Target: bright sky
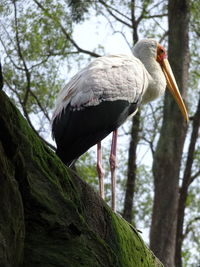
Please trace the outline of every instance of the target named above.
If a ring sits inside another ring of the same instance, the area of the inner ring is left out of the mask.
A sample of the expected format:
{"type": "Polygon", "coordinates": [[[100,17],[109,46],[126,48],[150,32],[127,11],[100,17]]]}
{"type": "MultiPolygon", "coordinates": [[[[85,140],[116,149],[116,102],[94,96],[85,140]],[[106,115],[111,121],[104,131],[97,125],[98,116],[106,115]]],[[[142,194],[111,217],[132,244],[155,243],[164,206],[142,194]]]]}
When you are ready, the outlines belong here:
{"type": "Polygon", "coordinates": [[[80,47],[88,50],[92,50],[97,47],[98,47],[98,45],[104,46],[105,50],[105,54],[116,54],[120,53],[129,54],[131,53],[130,49],[128,46],[120,33],[117,33],[113,34],[109,25],[105,18],[102,16],[97,17],[99,18],[94,17],[90,20],[86,21],[82,24],[80,26],[80,24],[75,27],[74,34],[74,39],[76,40],[80,47]]]}

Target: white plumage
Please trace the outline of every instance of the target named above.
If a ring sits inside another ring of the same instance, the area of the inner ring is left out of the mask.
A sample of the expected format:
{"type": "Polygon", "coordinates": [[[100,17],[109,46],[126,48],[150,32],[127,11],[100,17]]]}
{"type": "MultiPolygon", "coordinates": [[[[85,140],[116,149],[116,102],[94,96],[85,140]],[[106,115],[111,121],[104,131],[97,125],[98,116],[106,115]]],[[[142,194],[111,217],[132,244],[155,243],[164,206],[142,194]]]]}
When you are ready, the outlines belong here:
{"type": "Polygon", "coordinates": [[[156,44],[155,40],[146,39],[149,41],[142,40],[143,44],[146,44],[143,49],[139,49],[141,46],[141,41],[133,50],[133,55],[110,55],[97,58],[86,67],[76,74],[66,86],[64,87],[59,96],[56,103],[56,108],[54,112],[53,120],[69,103],[74,110],[89,106],[93,106],[97,105],[103,101],[107,101],[126,100],[131,103],[137,102],[140,97],[142,98],[142,103],[146,103],[153,100],[164,93],[166,84],[166,80],[159,64],[155,59],[156,57],[156,44]],[[153,47],[154,53],[150,53],[153,47]]]}
{"type": "Polygon", "coordinates": [[[52,120],[52,132],[57,144],[57,153],[64,163],[69,166],[76,159],[93,145],[98,143],[98,150],[97,154],[98,158],[97,165],[97,169],[100,182],[100,193],[103,198],[104,193],[103,184],[103,169],[101,163],[101,148],[100,141],[113,131],[113,138],[110,159],[112,183],[112,207],[115,211],[115,186],[116,148],[117,128],[130,116],[134,114],[139,106],[155,99],[163,94],[167,85],[178,104],[186,120],[188,120],[187,111],[181,97],[174,77],[169,64],[166,58],[167,57],[165,49],[153,39],[145,39],[138,42],[133,49],[133,55],[110,55],[97,58],[86,67],[77,73],[59,94],[52,120]]]}

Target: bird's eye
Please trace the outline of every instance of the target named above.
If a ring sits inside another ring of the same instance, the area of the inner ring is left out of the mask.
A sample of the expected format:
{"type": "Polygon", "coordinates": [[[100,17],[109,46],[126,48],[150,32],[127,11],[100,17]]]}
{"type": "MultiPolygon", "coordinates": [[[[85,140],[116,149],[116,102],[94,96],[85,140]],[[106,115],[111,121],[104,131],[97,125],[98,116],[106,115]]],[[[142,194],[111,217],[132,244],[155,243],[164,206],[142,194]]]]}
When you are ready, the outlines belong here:
{"type": "Polygon", "coordinates": [[[163,54],[165,51],[162,49],[160,49],[160,53],[163,54]]]}

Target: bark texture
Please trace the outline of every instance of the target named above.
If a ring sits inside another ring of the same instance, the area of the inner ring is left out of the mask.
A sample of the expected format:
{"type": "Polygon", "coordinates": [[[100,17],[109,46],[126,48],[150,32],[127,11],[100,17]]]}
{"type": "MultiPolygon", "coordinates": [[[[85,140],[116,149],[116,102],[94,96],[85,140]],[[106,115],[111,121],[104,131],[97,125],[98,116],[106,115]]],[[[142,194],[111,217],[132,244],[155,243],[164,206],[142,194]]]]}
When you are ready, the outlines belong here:
{"type": "Polygon", "coordinates": [[[9,267],[25,266],[33,267],[38,266],[45,267],[66,266],[70,267],[87,266],[113,266],[118,267],[163,266],[146,246],[135,229],[123,219],[112,211],[91,187],[84,182],[72,171],[66,168],[53,152],[45,145],[29,127],[24,119],[16,108],[10,101],[3,91],[0,91],[0,204],[1,208],[0,219],[0,266],[9,267]]]}
{"type": "Polygon", "coordinates": [[[0,90],[2,90],[3,86],[3,79],[2,70],[1,61],[0,64],[0,90]]]}
{"type": "MultiPolygon", "coordinates": [[[[164,108],[164,117],[160,136],[154,158],[153,169],[155,189],[155,193],[150,238],[150,246],[158,258],[163,262],[166,267],[171,267],[175,265],[174,261],[175,253],[176,232],[177,218],[177,213],[179,193],[179,180],[181,161],[186,133],[187,127],[177,106],[171,95],[166,94],[164,108]]],[[[169,0],[168,10],[169,16],[169,50],[168,48],[169,61],[171,65],[183,98],[185,98],[187,88],[189,60],[188,37],[189,13],[188,1],[184,0],[169,0]]]]}
{"type": "Polygon", "coordinates": [[[133,118],[132,123],[131,134],[131,138],[129,146],[128,163],[128,171],[126,187],[125,198],[124,205],[123,218],[125,218],[128,222],[132,223],[133,217],[133,200],[135,189],[136,174],[137,170],[136,159],[137,146],[139,141],[139,136],[140,116],[140,112],[138,112],[133,118]]]}
{"type": "MultiPolygon", "coordinates": [[[[137,147],[139,142],[140,124],[140,111],[138,111],[134,117],[132,119],[132,126],[130,135],[130,139],[128,157],[127,179],[125,197],[124,203],[123,218],[125,218],[128,222],[133,223],[133,207],[134,197],[135,187],[137,168],[136,159],[137,147]]],[[[133,44],[135,44],[138,40],[138,21],[136,20],[135,11],[135,0],[131,0],[130,9],[131,7],[131,14],[132,26],[133,30],[132,35],[133,44]]]]}
{"type": "Polygon", "coordinates": [[[185,211],[188,194],[189,187],[192,182],[193,182],[195,178],[192,178],[192,168],[194,160],[195,148],[198,138],[198,134],[200,126],[200,97],[199,100],[196,112],[193,118],[192,129],[191,137],[188,152],[186,164],[182,182],[182,185],[180,189],[180,193],[178,209],[177,231],[176,242],[176,250],[175,259],[176,267],[181,267],[183,266],[182,261],[182,245],[184,237],[183,226],[184,228],[184,223],[185,211]]]}

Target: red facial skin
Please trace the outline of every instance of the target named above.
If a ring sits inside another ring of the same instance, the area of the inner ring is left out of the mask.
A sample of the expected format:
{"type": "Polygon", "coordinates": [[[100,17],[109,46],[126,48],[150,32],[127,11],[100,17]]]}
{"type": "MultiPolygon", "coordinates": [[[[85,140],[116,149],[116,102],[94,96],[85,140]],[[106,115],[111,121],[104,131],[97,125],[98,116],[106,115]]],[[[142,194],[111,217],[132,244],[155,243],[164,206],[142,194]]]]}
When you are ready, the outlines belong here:
{"type": "Polygon", "coordinates": [[[167,56],[166,49],[162,46],[159,44],[157,46],[157,55],[156,60],[162,65],[163,60],[167,58],[167,56]]]}

